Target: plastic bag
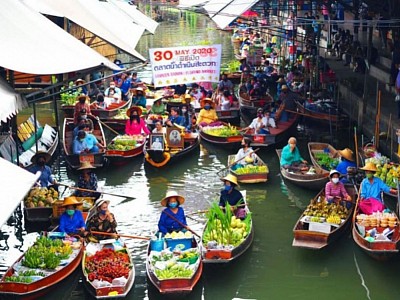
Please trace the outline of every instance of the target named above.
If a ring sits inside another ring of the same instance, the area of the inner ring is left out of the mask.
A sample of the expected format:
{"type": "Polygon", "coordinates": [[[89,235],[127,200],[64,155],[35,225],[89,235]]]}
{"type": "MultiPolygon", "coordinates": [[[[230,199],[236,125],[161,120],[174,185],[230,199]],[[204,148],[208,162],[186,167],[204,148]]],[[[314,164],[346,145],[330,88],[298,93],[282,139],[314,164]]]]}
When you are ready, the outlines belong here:
{"type": "Polygon", "coordinates": [[[361,211],[365,214],[369,215],[373,213],[378,211],[380,212],[384,210],[385,208],[385,207],[382,202],[374,198],[371,197],[367,199],[361,201],[359,205],[361,211]]]}

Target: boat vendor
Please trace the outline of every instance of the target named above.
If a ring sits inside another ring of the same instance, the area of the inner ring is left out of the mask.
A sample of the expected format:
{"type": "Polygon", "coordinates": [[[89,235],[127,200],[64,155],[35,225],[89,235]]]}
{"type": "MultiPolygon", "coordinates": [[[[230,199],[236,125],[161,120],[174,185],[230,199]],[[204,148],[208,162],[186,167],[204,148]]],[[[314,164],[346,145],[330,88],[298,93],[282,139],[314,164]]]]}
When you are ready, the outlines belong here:
{"type": "Polygon", "coordinates": [[[57,191],[57,187],[55,186],[57,183],[55,178],[50,167],[45,164],[51,160],[51,156],[48,152],[39,151],[34,155],[32,156],[31,161],[33,165],[29,168],[29,171],[34,174],[36,174],[40,170],[41,174],[38,180],[37,185],[41,187],[45,187],[48,188],[52,186],[57,191]]]}
{"type": "Polygon", "coordinates": [[[166,129],[167,128],[163,127],[162,122],[158,120],[157,122],[156,120],[155,127],[152,131],[152,133],[161,134],[166,134],[166,129]]]}
{"type": "Polygon", "coordinates": [[[58,231],[67,233],[69,235],[76,234],[80,234],[85,235],[86,232],[85,223],[82,213],[77,207],[83,205],[81,201],[80,203],[74,196],[70,196],[65,198],[63,203],[61,206],[65,208],[64,213],[60,217],[58,231]]]}
{"type": "Polygon", "coordinates": [[[235,157],[235,162],[236,162],[231,168],[232,170],[236,170],[240,168],[244,167],[249,164],[253,164],[256,160],[256,156],[253,150],[250,146],[252,140],[243,138],[242,142],[241,143],[242,148],[240,149],[239,150],[235,157]]]}
{"type": "Polygon", "coordinates": [[[147,99],[146,98],[144,94],[144,91],[142,87],[137,87],[136,89],[136,93],[132,98],[132,106],[139,106],[145,108],[146,108],[147,99]]]}
{"type": "Polygon", "coordinates": [[[83,189],[92,190],[93,192],[78,190],[74,191],[74,196],[79,197],[92,197],[96,199],[100,197],[100,193],[96,192],[98,187],[98,180],[96,175],[92,170],[96,168],[89,162],[85,161],[80,164],[80,166],[77,170],[81,171],[78,181],[76,185],[78,188],[83,189]]]}
{"type": "Polygon", "coordinates": [[[185,202],[185,198],[177,193],[176,191],[168,191],[165,197],[161,201],[162,206],[166,207],[162,212],[158,224],[159,232],[164,233],[162,234],[170,233],[174,231],[180,231],[184,229],[187,224],[185,214],[183,208],[179,207],[185,202]]]}
{"type": "Polygon", "coordinates": [[[88,98],[86,95],[82,95],[78,97],[78,101],[75,105],[74,110],[74,124],[77,124],[78,122],[78,117],[82,115],[81,112],[82,111],[84,110],[86,114],[87,115],[91,115],[90,105],[89,104],[88,98]]]}
{"type": "Polygon", "coordinates": [[[237,218],[244,219],[246,214],[244,207],[240,207],[245,205],[244,201],[243,196],[236,188],[238,185],[236,176],[232,175],[233,174],[229,174],[221,179],[222,182],[223,180],[224,186],[221,191],[219,205],[221,208],[225,208],[227,202],[230,206],[232,211],[237,218]]]}
{"type": "Polygon", "coordinates": [[[130,119],[126,121],[125,132],[128,135],[138,135],[142,134],[146,135],[150,134],[150,132],[146,125],[144,120],[140,117],[142,113],[142,109],[138,106],[132,106],[132,107],[128,109],[126,113],[129,118],[130,119]]]}
{"type": "Polygon", "coordinates": [[[173,124],[176,124],[180,126],[184,126],[185,124],[185,119],[181,116],[179,114],[179,108],[175,107],[172,107],[168,118],[165,122],[166,125],[171,127],[175,125],[173,124]]]}
{"type": "Polygon", "coordinates": [[[102,240],[114,237],[109,235],[91,234],[90,232],[93,231],[103,232],[113,234],[117,237],[117,233],[116,229],[117,227],[117,223],[115,219],[114,214],[110,212],[108,208],[110,203],[109,200],[102,199],[98,199],[94,206],[95,211],[93,215],[89,219],[87,223],[87,229],[92,238],[93,237],[98,240],[102,240]]]}
{"type": "Polygon", "coordinates": [[[222,93],[226,90],[228,90],[232,95],[234,92],[234,87],[233,83],[229,80],[227,74],[222,74],[221,79],[218,84],[217,94],[218,93],[222,93]]]}
{"type": "Polygon", "coordinates": [[[307,161],[302,158],[300,154],[300,152],[297,146],[297,141],[295,137],[290,137],[288,141],[288,143],[282,150],[280,162],[281,167],[288,169],[299,170],[303,171],[308,170],[308,169],[307,165],[306,167],[307,161]]]}
{"type": "Polygon", "coordinates": [[[340,161],[336,168],[336,169],[341,175],[345,176],[340,180],[344,183],[348,183],[349,182],[346,176],[348,174],[348,168],[356,168],[357,166],[354,160],[353,150],[346,148],[342,150],[338,150],[338,154],[340,158],[340,161]]]}
{"type": "Polygon", "coordinates": [[[218,117],[215,108],[215,104],[210,98],[206,98],[202,100],[201,105],[202,108],[199,113],[196,123],[200,126],[205,126],[209,125],[212,126],[216,126],[220,125],[220,122],[218,122],[218,117]]]}
{"type": "Polygon", "coordinates": [[[163,96],[158,96],[154,101],[152,106],[149,112],[149,113],[154,114],[161,115],[166,113],[166,108],[164,104],[162,102],[163,96]]]}
{"type": "Polygon", "coordinates": [[[336,202],[342,204],[342,200],[345,200],[346,206],[349,209],[351,206],[351,202],[347,202],[352,200],[351,196],[348,194],[343,183],[342,182],[341,183],[339,178],[341,174],[336,170],[331,170],[329,174],[330,181],[326,183],[325,188],[325,197],[326,201],[330,204],[334,202],[336,202]]]}

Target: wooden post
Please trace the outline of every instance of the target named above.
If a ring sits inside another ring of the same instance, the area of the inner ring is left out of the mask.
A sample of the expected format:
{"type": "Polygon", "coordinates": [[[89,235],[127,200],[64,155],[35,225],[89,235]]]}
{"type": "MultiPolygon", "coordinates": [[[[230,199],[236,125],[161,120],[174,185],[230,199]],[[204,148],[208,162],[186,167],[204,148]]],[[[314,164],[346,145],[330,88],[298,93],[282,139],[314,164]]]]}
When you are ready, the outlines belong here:
{"type": "Polygon", "coordinates": [[[381,96],[381,92],[379,89],[378,93],[377,106],[376,120],[375,129],[375,143],[377,151],[379,149],[380,133],[380,115],[381,111],[380,110],[381,96]]]}

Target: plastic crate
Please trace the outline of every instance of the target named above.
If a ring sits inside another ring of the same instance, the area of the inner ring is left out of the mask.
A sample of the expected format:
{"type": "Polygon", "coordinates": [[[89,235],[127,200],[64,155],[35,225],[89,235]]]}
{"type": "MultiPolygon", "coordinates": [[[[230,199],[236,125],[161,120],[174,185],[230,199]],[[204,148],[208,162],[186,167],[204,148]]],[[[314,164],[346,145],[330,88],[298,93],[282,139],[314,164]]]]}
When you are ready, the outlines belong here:
{"type": "Polygon", "coordinates": [[[190,249],[192,245],[192,238],[175,239],[171,239],[167,238],[165,240],[167,244],[167,247],[171,248],[171,250],[174,250],[175,248],[179,248],[179,250],[183,250],[190,249]]]}

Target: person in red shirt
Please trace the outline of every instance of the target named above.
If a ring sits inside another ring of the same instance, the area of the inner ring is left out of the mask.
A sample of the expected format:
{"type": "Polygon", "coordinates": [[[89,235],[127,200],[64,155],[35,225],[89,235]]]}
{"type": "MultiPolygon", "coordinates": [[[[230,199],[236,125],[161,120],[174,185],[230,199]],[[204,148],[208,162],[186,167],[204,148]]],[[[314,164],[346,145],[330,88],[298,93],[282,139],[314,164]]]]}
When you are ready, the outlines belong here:
{"type": "Polygon", "coordinates": [[[91,115],[90,107],[89,103],[88,98],[86,95],[82,95],[78,97],[78,101],[75,105],[74,110],[74,124],[77,124],[78,122],[78,118],[81,114],[81,110],[85,110],[87,115],[91,115]]]}

